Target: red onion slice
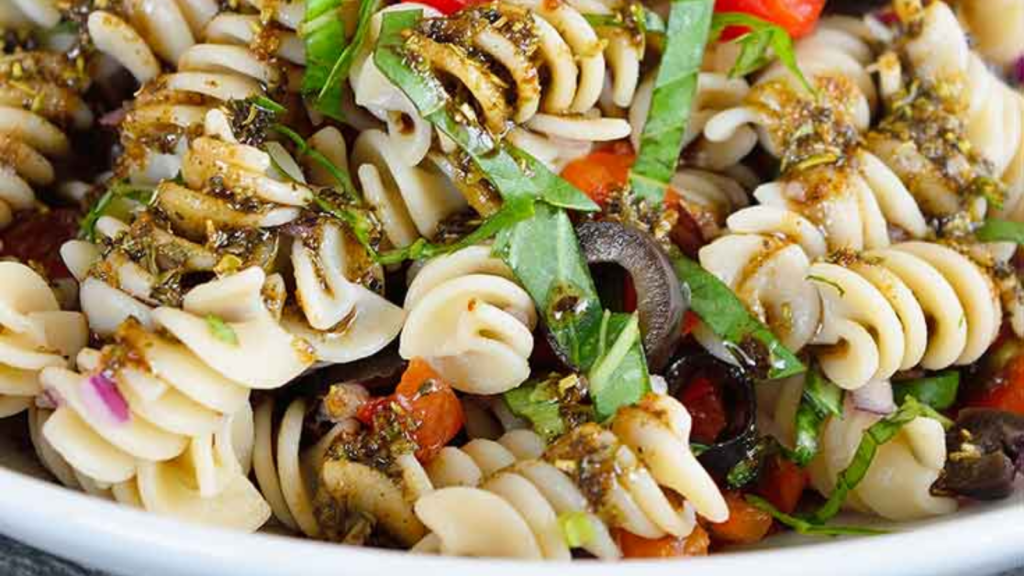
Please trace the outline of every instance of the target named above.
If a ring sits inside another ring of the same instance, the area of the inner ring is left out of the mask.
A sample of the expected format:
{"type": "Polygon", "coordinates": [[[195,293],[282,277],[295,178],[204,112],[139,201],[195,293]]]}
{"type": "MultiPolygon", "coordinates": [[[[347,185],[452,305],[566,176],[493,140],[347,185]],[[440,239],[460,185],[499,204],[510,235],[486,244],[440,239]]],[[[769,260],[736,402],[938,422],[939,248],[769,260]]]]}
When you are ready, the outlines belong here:
{"type": "Polygon", "coordinates": [[[82,387],[82,397],[87,406],[87,408],[103,415],[118,424],[126,424],[130,419],[130,412],[127,402],[118,389],[115,383],[103,373],[98,373],[89,377],[87,384],[82,387]]]}
{"type": "Polygon", "coordinates": [[[1020,85],[1024,85],[1024,54],[1022,54],[1015,62],[1012,67],[1012,76],[1011,80],[1020,85]]]}
{"type": "Polygon", "coordinates": [[[888,380],[873,380],[864,386],[852,392],[854,406],[859,410],[881,415],[887,415],[896,410],[892,387],[888,380]]]}

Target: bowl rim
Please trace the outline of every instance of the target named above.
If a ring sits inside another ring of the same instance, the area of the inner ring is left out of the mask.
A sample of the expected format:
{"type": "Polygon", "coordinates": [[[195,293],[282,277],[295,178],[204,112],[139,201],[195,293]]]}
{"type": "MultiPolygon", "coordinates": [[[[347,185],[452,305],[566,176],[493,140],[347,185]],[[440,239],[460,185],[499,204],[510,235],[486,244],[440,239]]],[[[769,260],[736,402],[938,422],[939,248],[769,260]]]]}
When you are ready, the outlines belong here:
{"type": "MultiPolygon", "coordinates": [[[[0,467],[0,531],[24,542],[93,567],[150,574],[197,573],[224,574],[228,573],[302,575],[337,574],[341,565],[347,574],[387,574],[414,571],[451,575],[477,574],[485,567],[490,575],[595,575],[608,568],[607,564],[592,562],[563,563],[453,558],[417,555],[406,552],[353,547],[269,534],[247,534],[216,528],[187,524],[67,489],[56,484],[0,467]],[[297,562],[280,560],[302,558],[297,562]]],[[[994,508],[951,517],[880,536],[839,539],[781,548],[762,548],[689,559],[687,569],[703,575],[761,573],[772,564],[828,567],[830,574],[892,573],[894,564],[902,565],[901,573],[962,573],[967,570],[997,570],[1024,564],[1024,494],[1019,491],[1009,501],[994,508]]],[[[670,561],[631,561],[616,564],[616,576],[678,574],[679,565],[670,561]]]]}

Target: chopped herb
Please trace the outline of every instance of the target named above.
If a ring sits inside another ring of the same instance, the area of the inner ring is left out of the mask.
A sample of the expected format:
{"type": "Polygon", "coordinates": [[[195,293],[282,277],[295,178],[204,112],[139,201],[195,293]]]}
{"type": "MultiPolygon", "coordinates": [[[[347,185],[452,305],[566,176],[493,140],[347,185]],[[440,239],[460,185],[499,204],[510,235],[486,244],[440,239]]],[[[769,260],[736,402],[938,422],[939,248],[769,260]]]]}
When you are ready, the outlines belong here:
{"type": "Polygon", "coordinates": [[[584,546],[593,541],[596,536],[596,531],[593,525],[590,515],[581,511],[564,512],[558,516],[558,523],[566,543],[571,548],[578,548],[584,546]]]}
{"type": "MultiPolygon", "coordinates": [[[[772,332],[752,315],[729,287],[694,261],[682,256],[675,256],[672,261],[678,278],[690,288],[690,307],[718,337],[731,344],[734,356],[742,356],[740,352],[754,345],[763,350],[767,357],[767,378],[777,379],[804,372],[806,368],[794,354],[784,346],[772,332]]],[[[751,367],[749,358],[736,357],[741,366],[751,367]]]]}
{"type": "Polygon", "coordinates": [[[952,406],[956,400],[960,381],[960,373],[956,370],[950,370],[918,379],[892,382],[894,397],[897,404],[902,404],[909,397],[913,397],[918,401],[937,410],[945,410],[952,406]]]}
{"type": "Polygon", "coordinates": [[[296,154],[299,159],[307,156],[330,174],[337,181],[345,195],[352,203],[362,204],[362,198],[356,189],[348,172],[337,167],[333,162],[320,152],[309,145],[303,137],[293,130],[281,124],[274,124],[273,129],[280,134],[290,140],[296,148],[296,154]]]}
{"type": "Polygon", "coordinates": [[[130,204],[126,206],[125,201],[146,205],[150,204],[154,198],[155,192],[151,187],[132,185],[126,180],[118,180],[109,184],[103,195],[95,202],[80,222],[80,236],[92,242],[96,242],[96,225],[104,215],[115,214],[126,217],[132,208],[130,204]]]}
{"type": "Polygon", "coordinates": [[[268,112],[278,115],[285,113],[287,110],[283,105],[263,95],[259,95],[252,98],[251,100],[254,105],[268,112]]]}
{"type": "Polygon", "coordinates": [[[659,65],[650,107],[641,137],[641,143],[636,160],[630,172],[630,182],[637,195],[653,204],[661,205],[665,191],[676,168],[697,87],[700,69],[709,33],[714,2],[710,0],[672,0],[663,56],[659,65]]]}
{"type": "Polygon", "coordinates": [[[232,327],[226,323],[223,319],[216,315],[210,314],[205,317],[206,324],[212,335],[217,339],[225,343],[232,345],[238,345],[239,341],[236,333],[232,327]]]}
{"type": "Polygon", "coordinates": [[[600,349],[605,350],[591,368],[588,378],[591,397],[594,403],[597,420],[603,421],[613,416],[619,407],[634,404],[650,391],[650,379],[642,347],[638,315],[631,314],[616,313],[608,315],[607,328],[602,333],[600,349]]]}
{"type": "Polygon", "coordinates": [[[781,512],[765,499],[752,494],[748,494],[744,497],[750,504],[759,509],[770,514],[777,521],[803,535],[831,537],[850,535],[878,535],[887,534],[889,531],[866,527],[840,526],[825,526],[812,523],[805,519],[781,512]]]}
{"type": "Polygon", "coordinates": [[[748,32],[731,41],[740,45],[741,51],[730,72],[730,76],[745,76],[758,70],[770,62],[769,49],[809,92],[814,94],[815,90],[799,68],[792,39],[784,28],[745,13],[737,12],[720,12],[713,15],[711,37],[715,42],[727,27],[736,26],[748,28],[748,32]]]}
{"type": "Polygon", "coordinates": [[[797,465],[804,467],[808,465],[818,452],[820,435],[825,422],[829,416],[839,416],[842,412],[843,390],[823,376],[817,365],[813,365],[807,374],[802,397],[795,416],[795,445],[790,457],[797,465]]]}
{"type": "Polygon", "coordinates": [[[361,0],[356,28],[351,41],[346,44],[345,27],[339,12],[342,0],[311,0],[307,6],[307,13],[303,30],[306,34],[307,57],[308,61],[303,80],[303,93],[313,95],[314,109],[338,121],[345,120],[341,106],[343,88],[351,66],[367,35],[372,17],[380,8],[381,0],[361,0]]]}
{"type": "Polygon", "coordinates": [[[566,428],[561,416],[559,401],[557,396],[552,390],[537,383],[527,383],[504,393],[504,400],[513,414],[530,422],[536,432],[549,441],[554,439],[565,433],[566,428]]]}
{"type": "Polygon", "coordinates": [[[1004,220],[992,219],[987,219],[982,226],[977,229],[975,233],[977,239],[983,242],[1012,242],[1018,244],[1024,244],[1024,223],[1004,220]]]}

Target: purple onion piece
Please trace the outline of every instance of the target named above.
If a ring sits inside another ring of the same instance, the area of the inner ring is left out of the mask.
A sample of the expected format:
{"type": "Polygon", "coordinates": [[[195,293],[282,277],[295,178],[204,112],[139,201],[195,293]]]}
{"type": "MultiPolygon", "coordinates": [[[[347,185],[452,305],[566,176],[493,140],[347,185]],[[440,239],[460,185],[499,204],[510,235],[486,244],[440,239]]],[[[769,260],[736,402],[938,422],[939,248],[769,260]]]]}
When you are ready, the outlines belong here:
{"type": "Polygon", "coordinates": [[[1024,84],[1024,54],[1022,54],[1015,62],[1013,65],[1012,74],[1012,79],[1016,84],[1020,85],[1024,84]]]}
{"type": "Polygon", "coordinates": [[[879,380],[870,382],[864,386],[852,392],[853,401],[855,408],[862,411],[885,416],[896,410],[892,387],[888,381],[879,380]]]}
{"type": "Polygon", "coordinates": [[[103,372],[92,375],[88,380],[89,385],[99,400],[100,400],[105,412],[116,422],[120,424],[126,424],[130,419],[130,412],[127,402],[113,381],[107,376],[103,372]]]}

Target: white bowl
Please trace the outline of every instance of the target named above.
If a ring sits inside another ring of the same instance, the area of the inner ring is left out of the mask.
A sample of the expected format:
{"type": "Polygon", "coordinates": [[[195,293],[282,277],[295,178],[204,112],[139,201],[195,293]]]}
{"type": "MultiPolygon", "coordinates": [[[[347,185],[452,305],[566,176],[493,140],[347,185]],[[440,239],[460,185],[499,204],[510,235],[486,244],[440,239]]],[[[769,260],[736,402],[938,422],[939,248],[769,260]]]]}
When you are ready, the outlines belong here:
{"type": "MultiPolygon", "coordinates": [[[[395,574],[453,576],[597,576],[610,574],[611,566],[595,562],[541,563],[442,558],[329,544],[270,534],[245,534],[188,525],[64,489],[38,477],[45,476],[31,457],[31,448],[5,431],[8,425],[0,427],[0,532],[52,553],[114,574],[156,576],[170,575],[319,576],[390,576],[395,574]]],[[[1012,498],[997,503],[971,506],[950,517],[899,526],[888,535],[832,540],[806,539],[790,534],[771,538],[755,549],[725,552],[705,558],[621,563],[613,567],[615,576],[653,576],[790,575],[794,574],[939,576],[945,574],[988,574],[1024,564],[1024,485],[1012,498]]]]}

